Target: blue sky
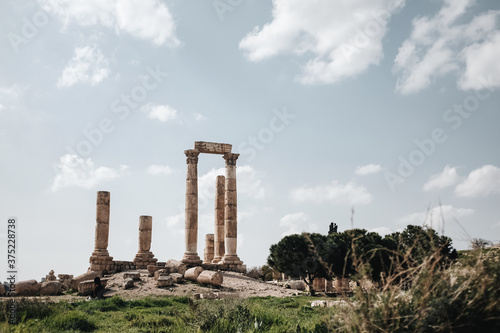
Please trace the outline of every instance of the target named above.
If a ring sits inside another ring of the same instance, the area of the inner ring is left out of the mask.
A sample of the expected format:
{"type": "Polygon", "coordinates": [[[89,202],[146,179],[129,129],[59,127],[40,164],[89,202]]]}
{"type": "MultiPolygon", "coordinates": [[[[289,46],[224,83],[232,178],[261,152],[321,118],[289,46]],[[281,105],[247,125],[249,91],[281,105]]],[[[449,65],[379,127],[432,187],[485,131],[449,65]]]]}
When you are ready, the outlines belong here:
{"type": "MultiPolygon", "coordinates": [[[[194,141],[229,142],[240,156],[238,163],[238,255],[248,266],[264,265],[270,246],[287,234],[305,231],[326,233],[331,221],[344,231],[352,226],[385,233],[403,229],[407,224],[430,225],[452,238],[456,248],[467,249],[471,237],[500,241],[500,130],[500,6],[498,1],[446,0],[273,1],[237,0],[192,1],[157,0],[97,1],[40,0],[36,1],[5,1],[0,4],[0,155],[0,217],[6,230],[0,230],[0,241],[5,245],[7,218],[13,215],[19,219],[18,244],[20,279],[40,278],[49,272],[79,274],[85,271],[94,245],[96,191],[111,191],[109,252],[116,260],[132,260],[138,249],[138,216],[153,215],[152,251],[160,261],[181,258],[184,251],[184,204],[186,161],[183,150],[192,148],[194,141]]],[[[224,172],[224,159],[215,155],[201,155],[198,164],[200,202],[198,254],[203,255],[204,234],[213,232],[215,177],[224,172]]]]}

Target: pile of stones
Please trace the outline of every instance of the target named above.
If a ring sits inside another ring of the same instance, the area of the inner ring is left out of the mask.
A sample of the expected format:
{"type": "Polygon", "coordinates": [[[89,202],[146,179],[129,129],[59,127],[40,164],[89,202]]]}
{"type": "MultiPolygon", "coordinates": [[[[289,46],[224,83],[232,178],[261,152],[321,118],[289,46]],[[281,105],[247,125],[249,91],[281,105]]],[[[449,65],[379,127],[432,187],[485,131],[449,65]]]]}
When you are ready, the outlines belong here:
{"type": "Polygon", "coordinates": [[[205,284],[213,286],[221,286],[223,279],[223,275],[219,272],[205,270],[200,266],[193,267],[188,269],[186,265],[179,261],[172,259],[166,262],[165,266],[149,265],[147,266],[150,276],[153,276],[156,282],[156,286],[159,288],[172,286],[174,284],[182,283],[186,280],[194,281],[201,284],[205,284]]]}

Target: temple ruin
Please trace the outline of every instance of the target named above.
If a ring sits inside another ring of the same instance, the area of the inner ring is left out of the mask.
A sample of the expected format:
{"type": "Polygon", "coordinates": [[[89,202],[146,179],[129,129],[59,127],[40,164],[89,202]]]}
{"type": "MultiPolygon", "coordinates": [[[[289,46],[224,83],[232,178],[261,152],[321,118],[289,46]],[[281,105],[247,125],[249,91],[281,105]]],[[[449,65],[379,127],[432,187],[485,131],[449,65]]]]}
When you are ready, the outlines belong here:
{"type": "MultiPolygon", "coordinates": [[[[205,269],[214,270],[227,270],[241,272],[246,272],[246,267],[237,255],[237,199],[236,176],[236,161],[240,155],[232,152],[232,145],[223,143],[200,142],[196,141],[193,149],[185,150],[187,166],[185,207],[185,250],[182,261],[187,267],[201,266],[205,269]],[[215,198],[214,233],[205,235],[204,261],[198,255],[197,249],[198,241],[198,177],[197,173],[198,157],[200,153],[215,154],[221,154],[225,161],[225,176],[221,175],[216,177],[215,198]]],[[[165,267],[165,262],[158,262],[151,250],[153,220],[151,216],[139,216],[139,246],[138,251],[133,261],[116,261],[109,255],[108,246],[110,214],[110,193],[105,191],[97,192],[96,213],[95,244],[90,260],[90,270],[106,274],[128,270],[145,269],[149,266],[165,267]]]]}
{"type": "Polygon", "coordinates": [[[212,264],[228,269],[240,270],[244,269],[243,264],[237,254],[237,198],[236,175],[236,164],[239,154],[231,153],[232,145],[227,144],[204,142],[195,142],[194,149],[190,149],[185,151],[187,166],[186,188],[185,225],[185,243],[186,249],[182,261],[188,265],[199,265],[203,263],[197,252],[198,228],[198,177],[197,173],[198,157],[200,153],[215,154],[221,154],[225,161],[225,177],[219,175],[216,180],[216,191],[215,210],[214,257],[211,261],[212,264]],[[222,199],[222,182],[224,182],[224,202],[222,199]],[[222,215],[222,202],[224,206],[224,210],[222,215]]]}

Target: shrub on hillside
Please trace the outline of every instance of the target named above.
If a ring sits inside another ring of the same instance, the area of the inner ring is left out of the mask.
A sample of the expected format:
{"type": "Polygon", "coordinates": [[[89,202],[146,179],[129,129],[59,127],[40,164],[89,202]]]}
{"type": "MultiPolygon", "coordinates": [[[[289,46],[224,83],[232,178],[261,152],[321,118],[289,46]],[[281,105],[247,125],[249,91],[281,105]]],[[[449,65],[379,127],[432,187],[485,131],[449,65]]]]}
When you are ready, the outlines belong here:
{"type": "Polygon", "coordinates": [[[262,279],[263,277],[262,271],[260,267],[252,267],[251,269],[247,271],[246,276],[257,279],[262,279]]]}

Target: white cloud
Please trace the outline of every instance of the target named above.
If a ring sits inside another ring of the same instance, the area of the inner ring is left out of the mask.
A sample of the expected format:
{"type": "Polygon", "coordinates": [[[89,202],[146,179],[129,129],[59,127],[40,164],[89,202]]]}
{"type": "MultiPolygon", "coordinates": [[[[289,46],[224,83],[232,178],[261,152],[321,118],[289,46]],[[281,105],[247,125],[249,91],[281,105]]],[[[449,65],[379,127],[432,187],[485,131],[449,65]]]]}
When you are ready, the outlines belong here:
{"type": "Polygon", "coordinates": [[[355,174],[360,175],[367,175],[377,173],[383,170],[383,168],[379,165],[372,164],[368,164],[368,165],[357,167],[355,171],[355,174]]]}
{"type": "Polygon", "coordinates": [[[238,186],[238,194],[245,195],[253,199],[260,200],[266,198],[266,191],[262,184],[261,177],[251,166],[247,165],[242,165],[237,168],[238,186]]]}
{"type": "Polygon", "coordinates": [[[423,212],[409,214],[399,219],[398,222],[402,224],[423,225],[429,226],[435,228],[442,225],[442,221],[458,220],[458,219],[472,215],[475,212],[474,209],[458,208],[451,205],[441,205],[443,206],[438,206],[423,212]]]}
{"type": "Polygon", "coordinates": [[[179,213],[179,214],[171,216],[166,218],[166,222],[168,227],[177,227],[182,226],[184,225],[185,215],[184,213],[179,213]]]}
{"type": "Polygon", "coordinates": [[[24,89],[19,86],[20,85],[15,84],[11,86],[6,88],[0,88],[0,99],[5,100],[3,99],[9,100],[18,99],[21,95],[22,94],[24,89]]]}
{"type": "Polygon", "coordinates": [[[167,105],[158,105],[150,103],[140,108],[142,112],[148,113],[148,117],[153,119],[157,119],[161,122],[166,122],[178,119],[178,112],[174,109],[167,105]]]}
{"type": "Polygon", "coordinates": [[[485,88],[489,88],[500,87],[500,63],[498,60],[500,57],[500,33],[498,30],[491,38],[481,43],[476,43],[464,49],[463,54],[465,60],[466,68],[459,80],[458,85],[463,90],[473,89],[478,90],[485,88]],[[486,78],[495,78],[499,81],[494,81],[486,78]],[[481,80],[477,78],[482,78],[481,80]]]}
{"type": "Polygon", "coordinates": [[[71,23],[75,23],[81,26],[94,26],[99,25],[111,29],[117,34],[126,33],[136,38],[144,40],[150,40],[156,45],[161,45],[178,46],[180,43],[175,34],[176,25],[168,8],[162,1],[156,0],[110,0],[106,1],[94,0],[38,0],[42,8],[46,11],[55,15],[67,26],[71,23]]]}
{"type": "Polygon", "coordinates": [[[427,87],[435,79],[453,71],[458,71],[461,76],[458,82],[460,89],[481,89],[493,85],[500,86],[500,82],[490,82],[485,86],[482,82],[491,75],[496,78],[500,77],[500,66],[497,60],[500,56],[499,33],[496,22],[500,14],[499,10],[479,14],[467,23],[458,24],[469,7],[474,5],[475,0],[445,0],[442,9],[433,17],[419,17],[412,20],[413,30],[411,36],[403,42],[395,59],[394,72],[400,74],[395,90],[404,94],[414,93],[427,87]],[[479,80],[482,75],[483,80],[479,80]]]}
{"type": "MultiPolygon", "coordinates": [[[[250,165],[237,166],[237,185],[238,197],[245,196],[253,199],[260,200],[266,198],[266,191],[262,184],[260,176],[250,165]]],[[[199,203],[200,209],[214,204],[215,196],[215,187],[216,177],[219,175],[225,175],[225,168],[221,168],[215,169],[215,168],[198,178],[198,189],[199,203]]],[[[223,162],[222,157],[220,162],[223,162]]]]}
{"type": "Polygon", "coordinates": [[[11,109],[16,109],[16,106],[22,95],[27,88],[27,87],[23,88],[18,85],[19,84],[15,84],[9,87],[0,87],[0,111],[8,108],[11,109]]]}
{"type": "Polygon", "coordinates": [[[303,232],[313,232],[317,231],[318,227],[315,223],[310,222],[310,218],[303,212],[288,214],[281,218],[279,223],[281,227],[285,227],[288,229],[282,233],[282,236],[285,236],[293,234],[299,234],[303,232]]]}
{"type": "Polygon", "coordinates": [[[259,209],[255,207],[251,207],[244,210],[238,210],[237,215],[238,213],[238,221],[240,222],[249,220],[250,218],[256,214],[259,210],[259,209]]]}
{"type": "Polygon", "coordinates": [[[500,193],[500,169],[492,165],[486,165],[482,167],[472,171],[466,179],[456,187],[455,192],[456,195],[462,197],[483,197],[500,193]]]}
{"type": "Polygon", "coordinates": [[[394,11],[400,9],[404,4],[405,0],[363,0],[357,1],[345,0],[341,1],[321,0],[312,1],[294,0],[274,0],[273,20],[262,27],[256,27],[239,44],[240,48],[246,51],[250,61],[259,61],[283,53],[292,53],[310,57],[299,79],[303,84],[332,83],[362,73],[371,65],[378,65],[383,55],[382,40],[387,30],[388,21],[394,11]]]}
{"type": "Polygon", "coordinates": [[[165,219],[168,230],[169,233],[176,236],[183,236],[185,233],[185,214],[186,213],[182,212],[181,213],[171,216],[170,216],[165,219]]]}
{"type": "Polygon", "coordinates": [[[351,181],[344,185],[340,184],[336,181],[334,181],[328,185],[320,185],[312,187],[303,186],[292,190],[290,195],[294,202],[303,202],[310,201],[320,203],[327,201],[337,204],[355,205],[356,204],[369,204],[372,200],[372,196],[363,185],[358,185],[354,182],[351,181]]]}
{"type": "Polygon", "coordinates": [[[458,176],[456,168],[446,165],[442,173],[438,174],[432,175],[427,183],[424,184],[423,189],[425,191],[439,190],[447,187],[455,185],[459,180],[459,176],[458,176]]]}
{"type": "Polygon", "coordinates": [[[100,167],[96,167],[90,158],[85,160],[75,155],[66,154],[60,157],[60,161],[55,167],[58,171],[58,172],[54,179],[50,191],[55,192],[66,187],[70,187],[74,186],[89,189],[103,182],[115,179],[125,174],[127,166],[121,165],[119,170],[102,166],[100,167]]]}
{"type": "Polygon", "coordinates": [[[245,235],[240,233],[238,233],[237,236],[237,251],[240,252],[243,248],[244,250],[245,239],[245,235]]]}
{"type": "Polygon", "coordinates": [[[371,229],[370,232],[374,232],[377,233],[382,236],[393,233],[392,229],[387,227],[376,227],[378,228],[371,229]]]}
{"type": "MultiPolygon", "coordinates": [[[[216,177],[219,175],[225,175],[225,169],[221,168],[217,169],[213,168],[205,174],[198,177],[198,192],[199,208],[212,207],[215,201],[215,189],[216,177]]],[[[221,164],[223,161],[221,157],[221,164]]]]}
{"type": "Polygon", "coordinates": [[[201,114],[199,113],[195,113],[194,116],[196,121],[202,121],[207,120],[207,118],[201,114]]]}
{"type": "Polygon", "coordinates": [[[57,83],[58,87],[69,87],[79,82],[94,85],[98,84],[109,75],[109,62],[96,45],[91,45],[75,49],[74,55],[64,69],[57,83]]]}
{"type": "Polygon", "coordinates": [[[147,168],[147,172],[153,175],[167,174],[165,175],[167,175],[172,173],[173,171],[169,166],[165,165],[152,165],[147,168]]]}

